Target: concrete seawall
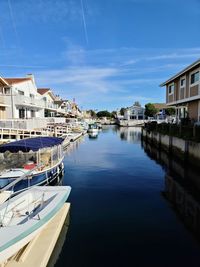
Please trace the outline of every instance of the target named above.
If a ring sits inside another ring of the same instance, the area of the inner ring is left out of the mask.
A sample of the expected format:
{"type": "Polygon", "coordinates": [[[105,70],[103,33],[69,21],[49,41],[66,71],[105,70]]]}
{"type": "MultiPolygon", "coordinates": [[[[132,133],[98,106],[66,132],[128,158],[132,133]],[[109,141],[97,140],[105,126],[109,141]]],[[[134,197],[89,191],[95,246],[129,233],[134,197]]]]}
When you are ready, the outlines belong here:
{"type": "Polygon", "coordinates": [[[186,140],[176,137],[162,134],[157,132],[151,131],[150,132],[143,128],[142,131],[142,136],[143,140],[152,144],[156,147],[160,149],[162,149],[169,153],[172,153],[178,157],[183,160],[187,160],[192,163],[196,165],[200,164],[200,143],[195,142],[186,140]]]}

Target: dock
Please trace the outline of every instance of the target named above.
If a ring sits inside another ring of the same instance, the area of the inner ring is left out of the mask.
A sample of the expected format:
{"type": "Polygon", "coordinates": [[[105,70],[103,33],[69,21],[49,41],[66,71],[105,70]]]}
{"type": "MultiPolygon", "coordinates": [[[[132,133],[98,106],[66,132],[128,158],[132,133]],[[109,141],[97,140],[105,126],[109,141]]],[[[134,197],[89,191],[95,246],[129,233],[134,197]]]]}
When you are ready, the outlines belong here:
{"type": "MultiPolygon", "coordinates": [[[[65,203],[61,209],[53,219],[49,223],[41,233],[36,237],[27,245],[23,248],[15,255],[5,264],[0,264],[0,267],[36,267],[46,267],[50,259],[61,231],[67,218],[69,219],[70,203],[65,203]]],[[[67,220],[67,229],[70,222],[67,220]]]]}

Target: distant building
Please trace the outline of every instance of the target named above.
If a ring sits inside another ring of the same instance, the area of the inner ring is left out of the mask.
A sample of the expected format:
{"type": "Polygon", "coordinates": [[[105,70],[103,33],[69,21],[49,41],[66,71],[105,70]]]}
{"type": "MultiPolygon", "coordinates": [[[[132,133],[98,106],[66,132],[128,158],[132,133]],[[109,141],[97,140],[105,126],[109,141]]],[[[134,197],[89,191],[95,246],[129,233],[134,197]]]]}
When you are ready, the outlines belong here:
{"type": "Polygon", "coordinates": [[[166,119],[167,116],[166,111],[169,107],[166,103],[152,103],[154,107],[158,110],[157,114],[155,116],[156,119],[161,120],[166,119]]]}
{"type": "Polygon", "coordinates": [[[141,120],[145,119],[145,109],[138,103],[140,102],[135,102],[133,105],[133,106],[126,108],[124,112],[124,119],[127,120],[141,120]]]}

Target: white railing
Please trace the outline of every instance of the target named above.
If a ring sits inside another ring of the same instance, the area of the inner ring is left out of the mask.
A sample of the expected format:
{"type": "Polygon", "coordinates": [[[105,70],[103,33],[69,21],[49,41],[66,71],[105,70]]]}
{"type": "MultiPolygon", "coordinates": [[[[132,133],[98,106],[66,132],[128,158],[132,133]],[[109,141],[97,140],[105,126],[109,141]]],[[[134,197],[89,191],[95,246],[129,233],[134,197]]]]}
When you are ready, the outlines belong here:
{"type": "Polygon", "coordinates": [[[44,108],[45,107],[44,105],[44,101],[38,98],[34,98],[22,95],[13,95],[13,98],[14,104],[21,105],[28,105],[38,107],[44,108]]]}
{"type": "Polygon", "coordinates": [[[38,129],[46,128],[47,126],[48,120],[47,120],[44,118],[31,118],[29,119],[8,119],[0,120],[0,128],[18,129],[25,129],[29,130],[38,129]]]}

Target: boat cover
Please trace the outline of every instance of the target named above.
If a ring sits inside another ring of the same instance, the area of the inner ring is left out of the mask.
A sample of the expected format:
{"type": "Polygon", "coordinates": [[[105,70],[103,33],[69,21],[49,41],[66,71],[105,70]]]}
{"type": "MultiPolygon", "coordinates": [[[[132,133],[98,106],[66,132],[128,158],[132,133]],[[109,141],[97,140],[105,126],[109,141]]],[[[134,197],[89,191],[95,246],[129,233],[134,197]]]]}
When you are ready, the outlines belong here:
{"type": "Polygon", "coordinates": [[[6,144],[0,145],[0,153],[3,153],[7,151],[14,153],[21,151],[23,152],[36,151],[43,148],[50,147],[61,144],[63,141],[63,139],[62,138],[54,137],[33,137],[35,138],[30,138],[17,141],[8,143],[6,144]]]}

